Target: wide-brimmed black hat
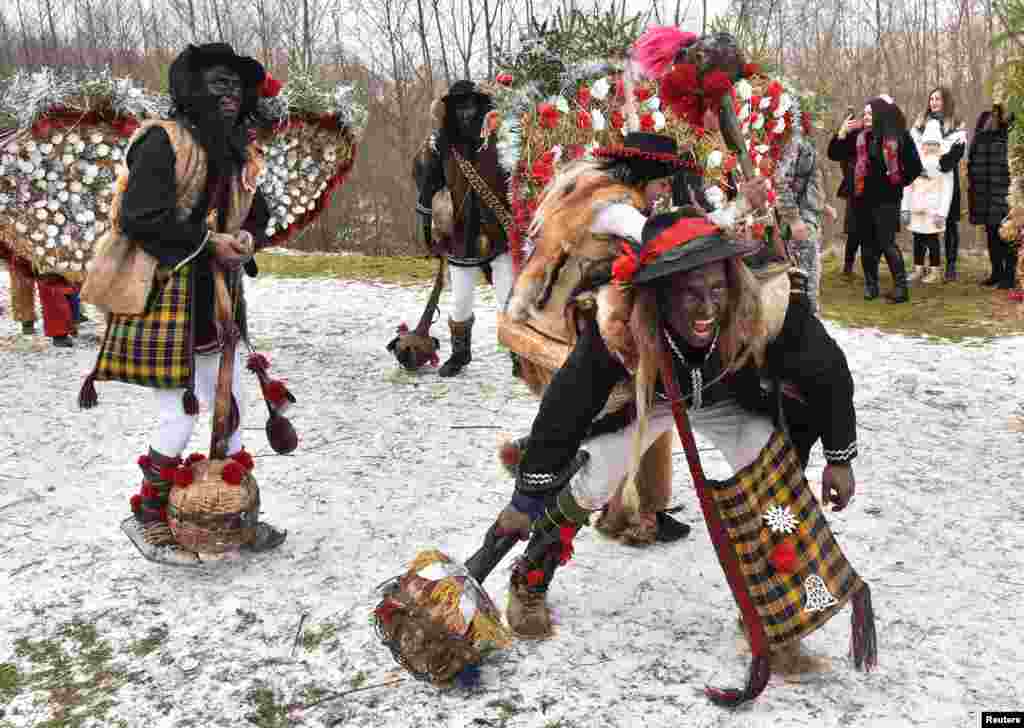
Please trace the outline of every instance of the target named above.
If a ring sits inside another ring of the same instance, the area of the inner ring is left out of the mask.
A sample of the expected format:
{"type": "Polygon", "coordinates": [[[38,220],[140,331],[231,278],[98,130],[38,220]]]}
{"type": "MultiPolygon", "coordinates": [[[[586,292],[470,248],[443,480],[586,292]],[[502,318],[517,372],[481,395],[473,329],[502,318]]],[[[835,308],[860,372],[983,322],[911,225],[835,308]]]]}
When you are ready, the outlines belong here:
{"type": "Polygon", "coordinates": [[[696,269],[714,262],[751,254],[763,246],[761,241],[734,238],[725,234],[720,228],[702,217],[695,217],[678,211],[651,216],[644,225],[641,242],[637,244],[629,242],[624,243],[624,252],[613,264],[613,277],[620,282],[641,285],[675,274],[696,269]]]}
{"type": "Polygon", "coordinates": [[[459,80],[450,87],[447,94],[441,98],[443,102],[450,102],[461,98],[470,97],[477,97],[484,100],[489,100],[490,97],[479,88],[474,82],[467,80],[459,80]]]}
{"type": "Polygon", "coordinates": [[[195,76],[202,70],[221,65],[231,69],[238,73],[245,89],[239,114],[242,119],[255,113],[262,85],[267,76],[264,66],[253,58],[237,55],[231,46],[225,43],[209,43],[201,45],[188,45],[171,64],[169,71],[169,89],[172,100],[178,108],[189,108],[192,98],[201,91],[196,86],[195,76]]]}
{"type": "Polygon", "coordinates": [[[593,151],[594,157],[612,162],[627,162],[638,177],[648,181],[665,177],[671,177],[683,169],[694,168],[694,163],[679,156],[676,140],[669,136],[646,132],[631,132],[626,135],[623,144],[599,148],[593,151]]]}

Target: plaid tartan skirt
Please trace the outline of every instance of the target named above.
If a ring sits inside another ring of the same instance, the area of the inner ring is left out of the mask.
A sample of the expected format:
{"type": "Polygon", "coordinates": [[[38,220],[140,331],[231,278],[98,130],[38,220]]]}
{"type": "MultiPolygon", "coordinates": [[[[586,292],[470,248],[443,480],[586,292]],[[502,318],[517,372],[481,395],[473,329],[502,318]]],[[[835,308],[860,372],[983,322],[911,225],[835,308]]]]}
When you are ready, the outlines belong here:
{"type": "Polygon", "coordinates": [[[823,513],[805,478],[795,450],[784,433],[776,430],[755,460],[728,480],[707,482],[713,501],[737,559],[742,580],[761,620],[770,646],[778,647],[802,638],[828,621],[863,585],[836,542],[823,513]]]}
{"type": "Polygon", "coordinates": [[[193,282],[192,270],[193,266],[189,264],[174,272],[164,280],[158,279],[151,293],[143,314],[136,316],[113,315],[108,317],[107,331],[103,340],[94,373],[95,381],[115,381],[162,389],[188,388],[191,383],[193,364],[191,294],[193,282]]]}

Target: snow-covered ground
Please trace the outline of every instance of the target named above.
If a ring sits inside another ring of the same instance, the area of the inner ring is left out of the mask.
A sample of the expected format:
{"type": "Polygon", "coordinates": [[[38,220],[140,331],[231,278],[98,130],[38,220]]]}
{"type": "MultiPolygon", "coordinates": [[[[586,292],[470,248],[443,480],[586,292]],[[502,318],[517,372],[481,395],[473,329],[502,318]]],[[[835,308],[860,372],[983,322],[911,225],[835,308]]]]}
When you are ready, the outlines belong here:
{"type": "MultiPolygon", "coordinates": [[[[378,583],[400,572],[419,549],[436,547],[461,558],[471,553],[512,489],[494,457],[499,438],[527,430],[537,403],[510,374],[509,358],[496,349],[493,297],[480,288],[473,363],[454,380],[402,372],[384,348],[398,322],[416,322],[427,289],[321,279],[264,279],[248,286],[253,339],[300,400],[289,414],[301,437],[294,457],[274,456],[263,435],[265,416],[254,377],[248,376],[247,445],[256,458],[265,519],[290,530],[287,542],[276,553],[212,563],[197,569],[162,567],[144,561],[117,527],[141,478],[134,460],[147,449],[154,401],[147,389],[100,383],[98,409],[77,411],[77,391],[97,352],[99,325],[86,324],[74,350],[53,349],[44,337],[25,338],[7,316],[0,327],[0,654],[0,726],[74,725],[179,726],[561,726],[976,726],[981,710],[1024,709],[1024,639],[1020,625],[1024,545],[1021,435],[1008,429],[1018,405],[1024,338],[955,345],[830,326],[855,372],[860,444],[857,498],[830,522],[851,563],[872,586],[879,633],[880,667],[870,675],[854,671],[848,657],[849,609],[807,640],[808,650],[829,662],[828,671],[772,681],[762,698],[735,713],[712,706],[700,691],[705,684],[740,686],[749,660],[737,640],[735,610],[678,452],[676,499],[694,533],[682,543],[636,551],[583,531],[574,558],[558,575],[550,597],[561,621],[555,638],[542,642],[521,642],[487,662],[477,690],[443,692],[405,677],[378,643],[368,621],[378,583]]],[[[485,585],[503,606],[508,574],[505,563],[485,585]]],[[[823,461],[817,448],[808,474],[817,491],[823,461]]],[[[192,449],[204,450],[210,429],[205,414],[192,449]]],[[[710,474],[724,476],[723,461],[706,452],[710,474]]],[[[449,352],[444,319],[433,328],[449,352]]],[[[0,276],[0,301],[7,302],[6,274],[0,276]]]]}

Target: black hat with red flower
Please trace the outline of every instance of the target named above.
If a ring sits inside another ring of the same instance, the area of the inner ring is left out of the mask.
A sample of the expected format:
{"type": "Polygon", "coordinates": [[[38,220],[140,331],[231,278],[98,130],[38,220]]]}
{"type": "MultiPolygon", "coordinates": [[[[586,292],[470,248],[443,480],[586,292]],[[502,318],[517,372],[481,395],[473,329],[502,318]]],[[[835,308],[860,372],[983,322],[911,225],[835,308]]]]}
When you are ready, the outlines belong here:
{"type": "Polygon", "coordinates": [[[624,162],[628,164],[635,179],[646,181],[673,176],[683,169],[694,168],[694,163],[679,156],[676,140],[669,136],[646,132],[631,132],[626,135],[623,144],[599,148],[593,151],[593,157],[604,161],[607,167],[624,162]]]}
{"type": "Polygon", "coordinates": [[[622,284],[643,285],[679,273],[696,269],[715,262],[748,255],[757,251],[762,245],[762,241],[733,238],[703,217],[691,216],[679,210],[651,216],[645,223],[640,244],[627,241],[623,243],[623,251],[613,264],[613,279],[622,284]]]}
{"type": "Polygon", "coordinates": [[[255,114],[259,97],[276,96],[281,88],[281,82],[271,77],[260,62],[251,57],[238,55],[229,43],[209,43],[199,45],[189,44],[172,63],[169,70],[169,90],[172,100],[180,108],[187,106],[189,98],[197,93],[196,76],[204,70],[218,66],[224,66],[238,73],[244,88],[242,106],[239,112],[240,119],[255,114]]]}

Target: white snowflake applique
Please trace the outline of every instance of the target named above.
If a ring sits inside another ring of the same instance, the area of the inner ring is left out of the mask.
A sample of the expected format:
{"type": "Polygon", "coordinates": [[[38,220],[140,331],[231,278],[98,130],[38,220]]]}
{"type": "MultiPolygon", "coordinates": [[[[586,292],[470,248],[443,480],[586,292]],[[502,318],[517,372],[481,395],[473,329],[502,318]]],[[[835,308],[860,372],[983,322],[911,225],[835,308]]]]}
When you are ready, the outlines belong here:
{"type": "Polygon", "coordinates": [[[764,519],[769,528],[776,533],[789,534],[794,532],[799,523],[795,516],[790,511],[789,506],[784,506],[772,505],[764,514],[764,519]]]}
{"type": "Polygon", "coordinates": [[[820,576],[812,574],[808,576],[804,583],[805,595],[805,610],[809,612],[819,612],[839,603],[829,591],[824,581],[820,576]]]}

